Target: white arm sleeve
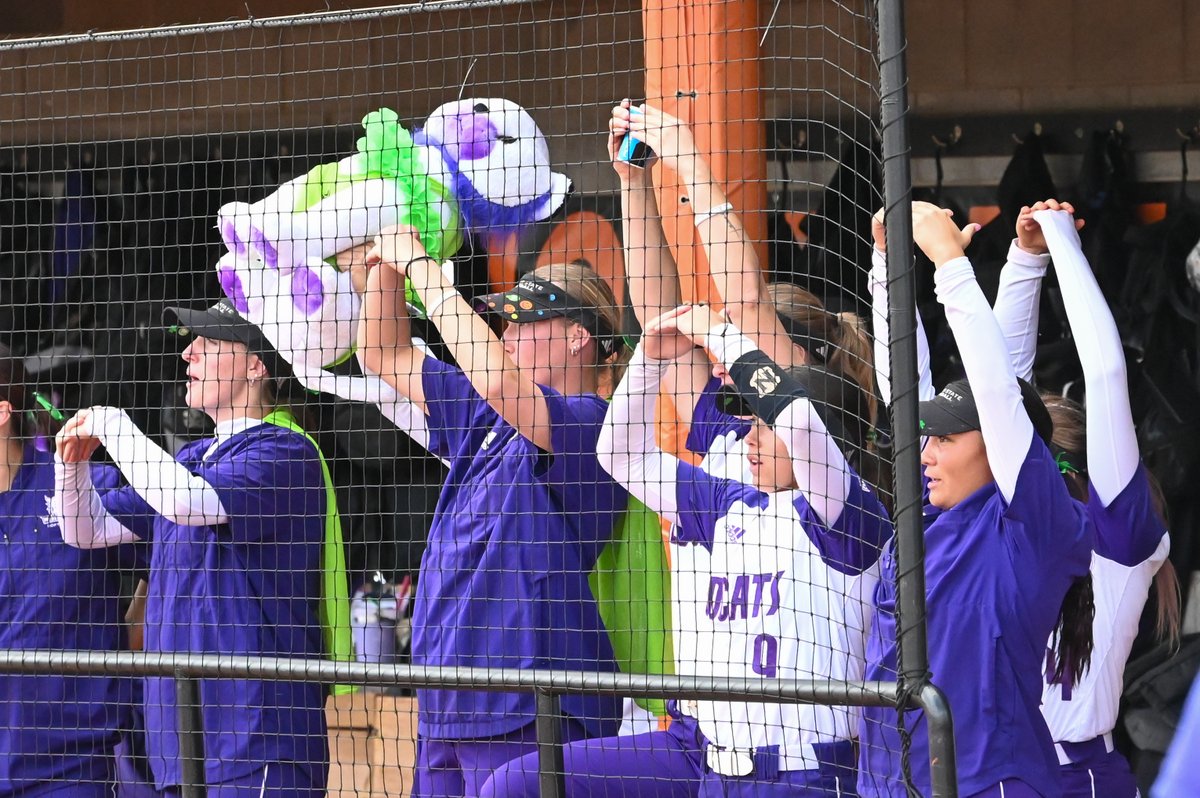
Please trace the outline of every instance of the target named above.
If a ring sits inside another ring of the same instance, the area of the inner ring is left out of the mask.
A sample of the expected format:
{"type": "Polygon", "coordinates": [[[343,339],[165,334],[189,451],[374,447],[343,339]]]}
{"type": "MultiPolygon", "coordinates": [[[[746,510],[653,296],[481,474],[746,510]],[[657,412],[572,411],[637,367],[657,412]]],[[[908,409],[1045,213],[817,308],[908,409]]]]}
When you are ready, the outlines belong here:
{"type": "Polygon", "coordinates": [[[335,375],[323,370],[305,365],[297,365],[292,368],[297,379],[305,389],[326,393],[350,401],[375,405],[389,421],[412,438],[421,447],[428,450],[430,445],[430,432],[426,415],[410,400],[403,396],[390,385],[373,373],[358,377],[343,375],[335,375]]]}
{"type": "Polygon", "coordinates": [[[597,444],[597,453],[600,464],[620,484],[645,505],[673,523],[678,522],[678,508],[676,478],[680,461],[658,448],[655,436],[655,410],[662,378],[672,363],[668,361],[653,361],[646,358],[640,345],[636,350],[612,399],[597,444]]]}
{"type": "Polygon", "coordinates": [[[1045,210],[1034,214],[1044,232],[1059,281],[1065,309],[1076,345],[1085,380],[1087,408],[1088,477],[1106,508],[1129,483],[1137,469],[1140,457],[1128,391],[1126,365],[1119,333],[1107,303],[1083,254],[1073,218],[1065,212],[1045,210]]]}
{"type": "Polygon", "coordinates": [[[1002,334],[989,305],[977,282],[970,262],[964,256],[941,266],[934,274],[938,300],[945,306],[947,319],[955,338],[978,411],[988,460],[993,475],[1006,501],[1011,501],[1022,465],[1028,454],[1034,433],[1033,425],[1023,407],[1021,394],[1002,334]]]}
{"type": "Polygon", "coordinates": [[[993,312],[1006,341],[1011,361],[1017,376],[1028,381],[1032,376],[1036,353],[1041,284],[1049,264],[1050,254],[1038,255],[1022,250],[1014,239],[1010,246],[1006,263],[1001,272],[997,296],[993,312]]]}
{"type": "Polygon", "coordinates": [[[106,450],[130,485],[156,512],[172,522],[189,526],[217,525],[228,522],[228,516],[215,490],[203,479],[190,472],[140,430],[123,411],[109,407],[92,407],[91,432],[100,439],[106,450]]]}
{"type": "MultiPolygon", "coordinates": [[[[788,449],[799,490],[803,492],[808,503],[826,525],[832,525],[840,516],[850,489],[850,468],[836,442],[828,432],[811,401],[801,396],[787,406],[776,420],[773,429],[788,449]]],[[[759,348],[733,325],[727,323],[714,328],[706,338],[706,347],[720,360],[728,371],[739,357],[759,348]]]]}
{"type": "MultiPolygon", "coordinates": [[[[890,366],[890,330],[888,313],[889,299],[886,258],[884,253],[872,247],[872,266],[869,276],[869,286],[872,299],[874,343],[874,361],[877,383],[885,404],[890,405],[892,401],[890,366]]],[[[934,394],[931,372],[931,359],[928,339],[919,312],[916,311],[916,335],[918,371],[918,400],[923,401],[933,398],[934,394]]]]}
{"type": "Polygon", "coordinates": [[[65,463],[56,454],[54,467],[55,487],[51,509],[59,524],[63,541],[74,548],[87,549],[101,548],[139,541],[139,537],[106,511],[92,482],[89,463],[65,463]]]}

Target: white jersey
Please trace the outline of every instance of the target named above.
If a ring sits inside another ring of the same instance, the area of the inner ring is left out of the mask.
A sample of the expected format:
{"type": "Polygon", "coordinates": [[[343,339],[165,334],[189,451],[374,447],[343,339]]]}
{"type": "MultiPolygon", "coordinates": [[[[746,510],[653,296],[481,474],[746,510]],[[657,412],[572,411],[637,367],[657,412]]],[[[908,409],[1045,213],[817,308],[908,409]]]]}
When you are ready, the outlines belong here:
{"type": "MultiPolygon", "coordinates": [[[[696,629],[695,613],[706,604],[708,586],[695,575],[709,573],[711,565],[711,554],[705,547],[697,545],[672,546],[670,575],[672,592],[673,640],[676,674],[685,675],[696,675],[696,652],[704,650],[698,647],[696,635],[687,631],[696,629]]],[[[734,430],[713,437],[699,466],[705,473],[719,478],[730,479],[748,484],[752,483],[744,437],[734,430]]],[[[677,537],[677,531],[673,526],[672,539],[677,537]]]]}
{"type": "MultiPolygon", "coordinates": [[[[783,679],[863,679],[864,643],[871,614],[871,598],[878,576],[877,562],[862,571],[848,565],[844,573],[823,561],[801,515],[812,516],[798,492],[768,494],[726,480],[710,480],[700,491],[680,485],[680,511],[685,517],[672,541],[672,553],[677,557],[676,582],[684,592],[676,595],[678,648],[675,655],[682,672],[707,676],[783,679]],[[719,498],[728,508],[723,512],[689,510],[690,499],[719,498]],[[715,517],[715,526],[700,541],[688,532],[704,516],[715,517]]],[[[748,751],[770,745],[779,746],[781,770],[804,770],[818,767],[810,745],[852,738],[858,733],[859,709],[802,704],[702,701],[689,705],[708,741],[725,749],[748,751]]]]}
{"type": "Polygon", "coordinates": [[[1076,684],[1065,690],[1060,684],[1047,684],[1044,689],[1042,711],[1055,742],[1085,742],[1112,731],[1116,725],[1125,667],[1139,627],[1139,620],[1146,602],[1150,585],[1169,552],[1169,539],[1164,536],[1153,557],[1133,567],[1127,567],[1093,553],[1091,568],[1095,600],[1094,645],[1090,667],[1076,684]]]}
{"type": "MultiPolygon", "coordinates": [[[[875,529],[826,529],[815,517],[799,490],[768,495],[741,483],[712,477],[682,465],[678,490],[680,522],[674,529],[672,547],[675,602],[676,657],[680,673],[751,678],[861,680],[864,672],[864,644],[879,567],[875,558],[866,564],[835,550],[842,540],[877,536],[875,529]],[[819,540],[831,560],[842,563],[841,570],[831,567],[812,538],[819,540]]],[[[684,705],[689,714],[695,715],[706,738],[718,747],[747,753],[765,746],[778,746],[781,770],[804,770],[818,767],[811,745],[856,737],[860,713],[856,708],[803,704],[703,701],[684,705]]],[[[872,497],[858,483],[839,522],[868,527],[888,524],[882,517],[871,519],[872,497]]]]}
{"type": "Polygon", "coordinates": [[[1085,742],[1112,731],[1116,724],[1125,667],[1139,628],[1139,622],[1154,577],[1168,557],[1170,546],[1169,537],[1154,509],[1145,470],[1139,469],[1129,484],[1106,509],[1094,493],[1087,505],[1096,533],[1096,543],[1091,562],[1095,608],[1093,628],[1094,646],[1090,666],[1078,683],[1068,686],[1047,683],[1044,688],[1042,711],[1055,742],[1085,742]]]}

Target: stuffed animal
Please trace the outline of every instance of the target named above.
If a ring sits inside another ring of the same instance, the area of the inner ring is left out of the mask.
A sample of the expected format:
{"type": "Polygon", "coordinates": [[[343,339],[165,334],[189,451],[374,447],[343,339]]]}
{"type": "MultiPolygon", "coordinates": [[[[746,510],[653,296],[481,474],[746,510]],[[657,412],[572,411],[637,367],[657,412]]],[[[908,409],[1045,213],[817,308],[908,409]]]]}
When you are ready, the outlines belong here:
{"type": "MultiPolygon", "coordinates": [[[[217,227],[229,251],[217,264],[219,285],[241,313],[256,324],[289,362],[320,368],[334,365],[352,355],[360,303],[348,273],[337,270],[331,259],[340,252],[371,240],[392,223],[414,225],[428,253],[443,262],[460,249],[465,235],[474,235],[485,242],[552,215],[563,203],[572,186],[568,178],[551,170],[546,140],[531,116],[521,107],[504,99],[466,99],[442,105],[412,135],[399,124],[397,113],[385,108],[371,113],[363,119],[364,136],[357,141],[356,152],[336,162],[322,164],[255,203],[233,202],[220,208],[217,227]]],[[[419,314],[420,302],[410,290],[410,303],[419,314]]]]}

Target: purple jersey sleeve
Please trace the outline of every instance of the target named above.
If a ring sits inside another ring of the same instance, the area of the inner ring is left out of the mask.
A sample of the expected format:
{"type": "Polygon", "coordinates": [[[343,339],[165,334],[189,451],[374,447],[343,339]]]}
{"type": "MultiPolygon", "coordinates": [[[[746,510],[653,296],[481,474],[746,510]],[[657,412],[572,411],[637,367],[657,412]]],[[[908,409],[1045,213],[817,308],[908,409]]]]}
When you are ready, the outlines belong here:
{"type": "Polygon", "coordinates": [[[707,454],[714,441],[730,432],[736,432],[739,438],[749,433],[750,423],[742,419],[725,414],[717,408],[716,397],[721,384],[720,380],[714,378],[707,383],[700,395],[694,408],[686,442],[687,450],[702,455],[707,454]]]}
{"type": "Polygon", "coordinates": [[[1044,562],[1059,560],[1070,564],[1071,572],[1080,575],[1087,572],[1094,543],[1094,531],[1084,506],[1071,497],[1054,458],[1041,438],[1035,435],[1019,473],[1012,500],[1003,510],[1003,525],[1006,536],[1018,556],[1033,556],[1044,562]]]}
{"type": "Polygon", "coordinates": [[[422,380],[430,434],[429,451],[436,456],[443,458],[452,458],[460,451],[473,430],[479,426],[476,416],[483,408],[490,410],[461,369],[431,357],[426,357],[423,362],[422,380]]]}
{"type": "Polygon", "coordinates": [[[152,541],[154,524],[158,514],[132,487],[125,485],[119,471],[115,468],[96,466],[92,467],[92,479],[104,509],[123,526],[133,532],[143,541],[152,541]]]}
{"type": "Polygon", "coordinates": [[[148,571],[150,555],[149,543],[153,537],[154,522],[157,514],[137,493],[123,484],[123,479],[118,469],[112,466],[93,464],[91,468],[92,483],[101,499],[102,506],[120,523],[139,537],[141,541],[121,545],[117,554],[119,565],[123,568],[133,568],[139,576],[148,571]]]}
{"type": "Polygon", "coordinates": [[[277,524],[278,519],[289,517],[300,519],[313,516],[324,517],[326,506],[324,480],[317,451],[305,437],[289,430],[271,425],[262,425],[224,445],[242,447],[245,453],[233,452],[227,457],[215,457],[199,465],[194,471],[216,491],[229,518],[237,521],[221,525],[218,529],[240,541],[262,540],[277,524]]]}
{"type": "Polygon", "coordinates": [[[1130,568],[1151,558],[1167,530],[1154,505],[1149,478],[1144,465],[1140,463],[1131,480],[1109,506],[1105,507],[1093,488],[1089,485],[1088,511],[1095,528],[1095,550],[1098,555],[1130,568]]]}
{"type": "Polygon", "coordinates": [[[696,543],[711,551],[717,522],[739,501],[758,509],[767,508],[770,496],[756,488],[737,481],[710,475],[698,467],[679,461],[677,469],[676,482],[678,521],[673,532],[673,542],[685,544],[696,543]]]}
{"type": "Polygon", "coordinates": [[[857,474],[851,472],[850,486],[842,512],[832,524],[824,523],[801,492],[793,502],[805,532],[827,565],[838,572],[849,575],[860,574],[877,562],[888,539],[892,536],[893,530],[889,516],[876,495],[857,474]]]}
{"type": "MultiPolygon", "coordinates": [[[[579,514],[590,514],[592,523],[579,524],[581,530],[594,530],[583,543],[585,547],[606,545],[611,538],[612,526],[593,522],[610,518],[629,501],[627,494],[603,469],[596,454],[596,446],[608,404],[596,394],[564,396],[547,387],[539,386],[544,395],[550,417],[552,453],[546,455],[547,463],[544,479],[549,488],[559,499],[564,509],[579,514]]],[[[599,556],[599,547],[589,555],[599,556]]]]}

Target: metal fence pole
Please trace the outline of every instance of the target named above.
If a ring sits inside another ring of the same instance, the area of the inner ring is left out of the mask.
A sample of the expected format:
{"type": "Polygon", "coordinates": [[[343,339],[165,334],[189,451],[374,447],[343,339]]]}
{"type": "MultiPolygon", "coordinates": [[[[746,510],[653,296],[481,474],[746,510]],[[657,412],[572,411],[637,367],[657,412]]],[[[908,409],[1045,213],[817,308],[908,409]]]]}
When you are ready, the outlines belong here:
{"type": "Polygon", "coordinates": [[[205,758],[203,734],[203,723],[198,680],[177,672],[175,677],[176,697],[178,718],[182,782],[181,793],[182,798],[206,798],[205,758]]]}
{"type": "Polygon", "coordinates": [[[543,689],[535,690],[537,715],[536,724],[539,771],[540,798],[566,798],[563,750],[561,743],[562,718],[559,709],[559,699],[556,694],[543,689]]]}
{"type": "MultiPolygon", "coordinates": [[[[897,636],[900,650],[899,675],[901,686],[917,686],[917,695],[924,699],[929,685],[925,596],[923,528],[919,455],[918,382],[916,341],[915,280],[912,243],[910,150],[907,127],[907,74],[903,0],[878,0],[880,86],[883,169],[888,265],[890,341],[895,501],[894,519],[897,544],[897,636]]],[[[936,798],[956,798],[957,792],[952,725],[949,708],[943,696],[933,712],[927,708],[933,793],[936,798]]]]}

